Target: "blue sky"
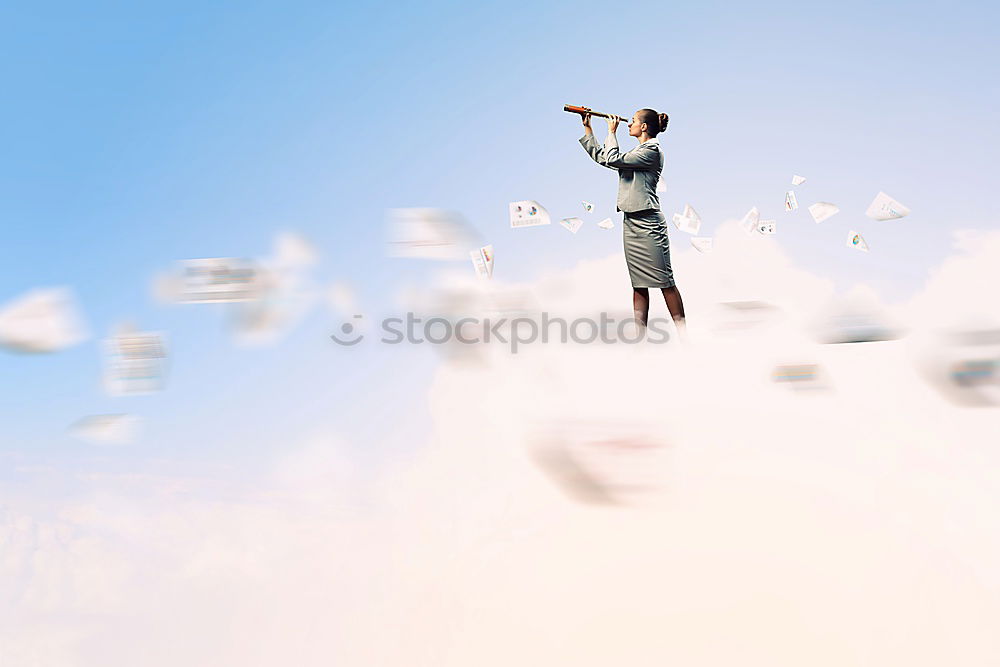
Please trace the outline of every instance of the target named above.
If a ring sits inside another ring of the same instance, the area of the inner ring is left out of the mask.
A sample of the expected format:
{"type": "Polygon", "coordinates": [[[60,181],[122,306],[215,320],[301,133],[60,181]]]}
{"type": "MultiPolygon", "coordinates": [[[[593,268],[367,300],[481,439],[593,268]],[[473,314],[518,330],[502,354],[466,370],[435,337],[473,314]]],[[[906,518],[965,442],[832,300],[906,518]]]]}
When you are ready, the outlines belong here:
{"type": "Polygon", "coordinates": [[[998,49],[993,33],[1000,11],[990,3],[698,3],[422,4],[245,3],[226,5],[171,3],[21,3],[0,8],[0,70],[5,102],[0,108],[1,302],[37,286],[72,285],[95,338],[70,350],[47,356],[0,355],[0,450],[81,463],[96,454],[64,434],[65,426],[86,413],[134,412],[147,418],[146,434],[136,446],[109,455],[130,465],[169,458],[226,462],[262,456],[318,425],[342,432],[374,455],[389,439],[397,445],[424,427],[421,386],[434,368],[430,350],[334,349],[325,337],[338,322],[319,311],[277,348],[233,348],[222,330],[223,314],[210,306],[163,306],[150,298],[150,278],[175,260],[193,257],[267,255],[275,232],[292,228],[312,240],[324,258],[318,277],[352,283],[367,310],[385,313],[400,282],[420,282],[434,268],[422,261],[384,259],[384,210],[393,207],[439,207],[461,211],[497,249],[497,278],[519,280],[619,250],[621,236],[586,227],[573,239],[558,227],[510,231],[506,218],[507,201],[537,198],[556,216],[580,215],[579,200],[593,200],[601,217],[614,214],[615,182],[579,148],[580,122],[560,109],[567,102],[626,114],[646,105],[671,114],[665,139],[668,214],[689,202],[703,215],[705,232],[756,205],[781,224],[779,242],[798,264],[833,280],[841,290],[866,281],[891,300],[909,296],[948,252],[954,228],[995,228],[1000,212],[990,193],[995,183],[998,49]],[[109,398],[100,391],[98,339],[122,318],[169,334],[173,354],[168,390],[151,397],[109,398]],[[879,189],[889,193],[914,211],[904,222],[877,224],[862,213],[879,189]],[[803,208],[820,199],[842,208],[835,225],[815,226],[803,208]],[[780,210],[791,173],[807,175],[794,219],[780,210]],[[845,254],[842,247],[845,228],[859,228],[878,252],[845,254]]]}

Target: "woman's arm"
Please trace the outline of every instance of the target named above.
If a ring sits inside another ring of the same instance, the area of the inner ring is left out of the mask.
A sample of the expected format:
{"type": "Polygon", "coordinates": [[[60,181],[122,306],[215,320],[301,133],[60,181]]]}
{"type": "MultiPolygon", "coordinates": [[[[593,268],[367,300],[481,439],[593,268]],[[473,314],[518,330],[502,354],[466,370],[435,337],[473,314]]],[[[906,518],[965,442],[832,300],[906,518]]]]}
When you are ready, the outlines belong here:
{"type": "Polygon", "coordinates": [[[640,146],[638,149],[621,154],[615,133],[618,123],[617,119],[608,118],[609,135],[602,149],[598,144],[589,125],[589,113],[584,122],[587,132],[580,142],[596,162],[608,168],[613,169],[653,170],[659,167],[659,155],[656,148],[640,146]]]}
{"type": "Polygon", "coordinates": [[[590,121],[591,117],[589,113],[584,113],[582,116],[585,133],[579,140],[581,144],[595,162],[610,169],[618,169],[609,165],[602,161],[603,152],[601,147],[594,136],[590,121]]]}

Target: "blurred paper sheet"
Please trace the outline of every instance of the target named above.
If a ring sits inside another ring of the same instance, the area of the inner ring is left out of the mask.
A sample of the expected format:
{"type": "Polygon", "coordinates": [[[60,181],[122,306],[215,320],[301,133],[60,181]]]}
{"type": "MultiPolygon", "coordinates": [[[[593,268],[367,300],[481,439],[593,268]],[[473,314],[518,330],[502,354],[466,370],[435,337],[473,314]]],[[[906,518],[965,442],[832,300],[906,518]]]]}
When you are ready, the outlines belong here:
{"type": "Polygon", "coordinates": [[[135,438],[141,420],[137,416],[126,414],[106,414],[102,415],[93,415],[82,418],[69,427],[69,434],[74,437],[94,444],[105,445],[119,445],[130,444],[135,438]]]}
{"type": "Polygon", "coordinates": [[[163,389],[167,356],[164,335],[154,332],[137,332],[124,327],[120,332],[104,340],[105,365],[104,374],[104,385],[107,392],[114,396],[147,394],[163,389]]]}
{"type": "Polygon", "coordinates": [[[752,233],[756,231],[759,220],[759,211],[755,205],[743,218],[740,224],[744,231],[748,233],[752,233]]]}
{"type": "Polygon", "coordinates": [[[797,175],[793,175],[791,182],[793,186],[797,186],[803,184],[807,179],[804,177],[797,175]]]}
{"type": "Polygon", "coordinates": [[[818,202],[808,206],[808,211],[816,223],[820,223],[838,213],[840,209],[835,205],[828,202],[818,202]]]}
{"type": "Polygon", "coordinates": [[[318,254],[314,247],[304,238],[297,234],[289,232],[281,232],[276,238],[274,244],[274,262],[283,267],[305,268],[317,264],[318,254]]]}
{"type": "Polygon", "coordinates": [[[692,237],[691,242],[692,246],[701,253],[709,253],[713,248],[713,238],[709,237],[692,237]]]}
{"type": "Polygon", "coordinates": [[[70,290],[66,288],[33,289],[5,305],[0,312],[0,345],[15,351],[33,353],[45,353],[58,351],[75,345],[86,339],[87,333],[70,290]]]}
{"type": "Polygon", "coordinates": [[[859,232],[852,230],[848,232],[847,245],[850,248],[854,248],[866,252],[870,251],[867,244],[859,232]]]}
{"type": "Polygon", "coordinates": [[[509,203],[509,215],[511,228],[517,228],[550,224],[551,220],[547,210],[536,201],[532,200],[526,200],[509,203]]]}
{"type": "Polygon", "coordinates": [[[610,217],[603,220],[597,223],[598,227],[609,230],[614,228],[614,224],[610,217]]]}
{"type": "Polygon", "coordinates": [[[586,212],[592,212],[592,211],[594,207],[592,203],[586,201],[582,201],[583,208],[584,208],[586,212]]]}
{"type": "Polygon", "coordinates": [[[159,295],[166,300],[178,303],[219,303],[247,301],[257,299],[267,287],[268,277],[256,262],[243,258],[203,258],[178,261],[174,271],[158,281],[157,288],[159,295]]]}
{"type": "Polygon", "coordinates": [[[882,221],[901,218],[909,214],[910,210],[899,202],[890,197],[885,193],[880,191],[868,208],[866,212],[866,216],[873,219],[882,221]]]}
{"type": "Polygon", "coordinates": [[[407,209],[391,209],[388,213],[388,255],[392,257],[401,257],[440,260],[456,260],[465,258],[470,248],[477,247],[481,244],[479,235],[469,226],[461,215],[453,211],[428,208],[409,208],[407,209]]]}
{"type": "Polygon", "coordinates": [[[647,501],[664,488],[670,467],[671,447],[662,434],[662,429],[627,422],[601,421],[555,421],[535,425],[528,437],[529,454],[542,471],[571,498],[584,503],[598,505],[630,505],[647,501]]]}

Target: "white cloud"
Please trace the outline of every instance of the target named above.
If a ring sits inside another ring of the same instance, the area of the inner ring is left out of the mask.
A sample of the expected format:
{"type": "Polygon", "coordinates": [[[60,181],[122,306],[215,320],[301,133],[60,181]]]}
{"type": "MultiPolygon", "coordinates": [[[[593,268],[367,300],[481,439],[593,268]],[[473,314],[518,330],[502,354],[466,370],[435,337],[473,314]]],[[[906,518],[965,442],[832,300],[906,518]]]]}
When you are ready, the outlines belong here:
{"type": "MultiPolygon", "coordinates": [[[[819,346],[796,327],[829,306],[831,283],[794,267],[770,239],[747,238],[732,224],[719,231],[716,252],[677,251],[674,259],[692,322],[692,345],[528,346],[518,355],[490,347],[485,365],[443,364],[427,392],[433,435],[417,454],[387,463],[376,476],[359,464],[358,444],[320,434],[285,456],[270,474],[247,475],[239,487],[206,480],[88,478],[82,496],[12,499],[0,527],[3,616],[0,646],[16,665],[146,665],[322,665],[699,664],[990,664],[998,651],[1000,534],[992,528],[997,510],[996,412],[952,406],[919,378],[903,342],[819,346]],[[526,445],[540,428],[581,419],[628,430],[631,424],[659,435],[668,451],[657,492],[624,507],[579,504],[535,464],[526,445]],[[784,325],[719,334],[694,322],[705,303],[753,298],[776,304],[787,316],[784,325]],[[769,380],[775,363],[811,362],[825,368],[832,388],[826,392],[793,392],[769,380]]],[[[530,287],[543,307],[583,313],[630,305],[624,259],[618,255],[545,276],[530,287]]],[[[912,304],[960,288],[974,295],[995,268],[982,253],[948,259],[912,304]]],[[[877,295],[860,286],[849,300],[879,307],[877,295]]]]}

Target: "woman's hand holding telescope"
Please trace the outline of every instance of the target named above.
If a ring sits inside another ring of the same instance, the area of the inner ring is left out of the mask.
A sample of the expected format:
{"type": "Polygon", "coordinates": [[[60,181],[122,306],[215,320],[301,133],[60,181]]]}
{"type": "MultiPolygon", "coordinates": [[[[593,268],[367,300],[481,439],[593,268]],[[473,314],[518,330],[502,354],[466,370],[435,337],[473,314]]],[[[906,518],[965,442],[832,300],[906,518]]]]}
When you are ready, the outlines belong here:
{"type": "Polygon", "coordinates": [[[620,121],[624,120],[624,118],[616,115],[593,111],[586,107],[581,107],[570,105],[564,105],[564,111],[581,114],[583,125],[586,129],[586,134],[592,134],[591,121],[591,116],[603,117],[607,120],[610,134],[615,132],[620,121]]]}

